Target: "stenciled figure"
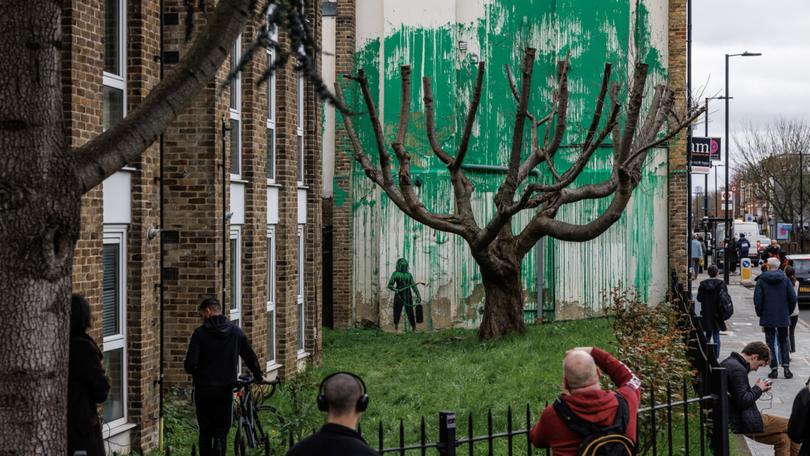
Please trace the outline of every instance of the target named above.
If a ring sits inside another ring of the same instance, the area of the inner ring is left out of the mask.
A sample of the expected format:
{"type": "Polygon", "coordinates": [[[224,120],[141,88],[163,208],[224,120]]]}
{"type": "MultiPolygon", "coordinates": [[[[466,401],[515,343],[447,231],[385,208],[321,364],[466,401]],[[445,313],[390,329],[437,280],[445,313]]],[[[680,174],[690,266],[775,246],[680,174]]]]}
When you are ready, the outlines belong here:
{"type": "Polygon", "coordinates": [[[408,261],[404,258],[397,259],[396,269],[389,280],[387,288],[394,291],[394,320],[395,330],[398,330],[398,326],[404,306],[409,323],[415,332],[416,324],[414,312],[414,304],[411,291],[412,290],[416,297],[416,303],[421,303],[421,298],[412,274],[408,270],[408,261]]]}

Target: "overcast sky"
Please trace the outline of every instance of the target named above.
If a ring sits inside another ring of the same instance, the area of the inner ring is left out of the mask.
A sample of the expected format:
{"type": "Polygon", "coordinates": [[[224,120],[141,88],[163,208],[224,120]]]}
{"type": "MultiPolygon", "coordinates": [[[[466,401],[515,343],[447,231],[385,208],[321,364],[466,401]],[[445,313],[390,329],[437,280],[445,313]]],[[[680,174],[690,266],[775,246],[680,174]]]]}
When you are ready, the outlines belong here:
{"type": "MultiPolygon", "coordinates": [[[[692,90],[702,103],[704,97],[724,95],[724,55],[745,52],[762,52],[762,57],[730,57],[730,94],[734,99],[730,101],[730,133],[732,137],[749,123],[760,129],[780,117],[797,118],[810,122],[810,0],[693,0],[693,37],[692,90]]],[[[709,136],[720,137],[724,136],[724,100],[709,101],[709,136]]],[[[702,176],[694,175],[692,187],[703,186],[702,176]]],[[[702,122],[695,131],[696,136],[703,136],[704,128],[702,122]]],[[[731,161],[734,162],[735,149],[733,140],[730,144],[731,161]]],[[[714,187],[713,170],[709,182],[709,189],[714,187]]],[[[722,186],[722,169],[718,168],[718,177],[722,186]]]]}

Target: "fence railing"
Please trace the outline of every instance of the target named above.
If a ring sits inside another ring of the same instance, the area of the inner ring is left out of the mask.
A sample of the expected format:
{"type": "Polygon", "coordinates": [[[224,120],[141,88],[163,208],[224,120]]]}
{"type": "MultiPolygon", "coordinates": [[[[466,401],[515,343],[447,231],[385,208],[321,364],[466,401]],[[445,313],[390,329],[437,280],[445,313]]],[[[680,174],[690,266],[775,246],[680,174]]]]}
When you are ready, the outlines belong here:
{"type": "MultiPolygon", "coordinates": [[[[382,455],[439,455],[444,456],[467,455],[551,455],[551,449],[535,449],[530,441],[529,432],[539,417],[532,412],[533,408],[528,403],[524,409],[517,413],[509,406],[503,416],[504,426],[496,431],[492,409],[487,412],[483,426],[484,432],[476,431],[481,429],[472,414],[467,414],[464,423],[454,411],[443,411],[438,414],[437,432],[428,432],[425,418],[421,417],[415,437],[410,443],[405,435],[412,436],[402,420],[394,428],[392,439],[390,427],[387,434],[383,423],[378,423],[376,431],[376,443],[372,437],[370,444],[382,455]]],[[[677,390],[670,388],[658,390],[652,386],[644,391],[636,423],[637,447],[639,454],[667,454],[704,455],[710,447],[708,410],[715,408],[719,395],[711,394],[689,398],[690,384],[685,380],[677,390]]]]}

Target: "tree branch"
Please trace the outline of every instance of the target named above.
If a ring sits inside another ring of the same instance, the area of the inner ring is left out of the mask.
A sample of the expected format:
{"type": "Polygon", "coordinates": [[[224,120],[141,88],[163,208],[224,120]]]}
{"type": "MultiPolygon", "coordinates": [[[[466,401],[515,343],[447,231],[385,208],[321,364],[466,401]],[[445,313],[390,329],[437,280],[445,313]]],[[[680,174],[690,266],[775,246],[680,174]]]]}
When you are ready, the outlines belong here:
{"type": "Polygon", "coordinates": [[[470,106],[458,151],[454,160],[450,166],[451,173],[456,173],[460,168],[466,155],[470,138],[474,124],[482,92],[482,85],[485,68],[485,64],[482,60],[478,65],[478,70],[475,88],[472,102],[470,106]]]}
{"type": "Polygon", "coordinates": [[[423,81],[424,101],[426,109],[426,130],[430,145],[434,153],[441,161],[447,165],[451,164],[453,160],[441,147],[437,140],[435,128],[435,122],[434,99],[430,79],[427,77],[423,77],[423,81]]]}
{"type": "Polygon", "coordinates": [[[383,131],[376,107],[371,95],[368,82],[363,69],[359,69],[357,78],[352,78],[359,83],[369,114],[379,155],[380,167],[386,185],[393,185],[393,179],[390,167],[390,156],[386,149],[383,131]]]}
{"type": "Polygon", "coordinates": [[[213,79],[227,56],[232,44],[254,12],[255,0],[221,0],[202,31],[175,70],[156,86],[139,106],[116,125],[74,151],[77,177],[83,194],[136,158],[166,129],[170,122],[192,102],[209,81],[213,79]]]}

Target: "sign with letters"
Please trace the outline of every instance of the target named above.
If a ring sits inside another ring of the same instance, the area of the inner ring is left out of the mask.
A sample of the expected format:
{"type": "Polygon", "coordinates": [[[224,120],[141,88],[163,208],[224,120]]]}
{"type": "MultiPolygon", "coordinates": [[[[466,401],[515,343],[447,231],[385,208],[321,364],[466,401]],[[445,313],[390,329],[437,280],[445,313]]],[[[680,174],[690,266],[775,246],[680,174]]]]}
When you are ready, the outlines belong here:
{"type": "Polygon", "coordinates": [[[691,137],[690,148],[691,166],[696,167],[712,167],[712,162],[721,161],[720,147],[721,143],[721,139],[717,138],[691,137]]]}

